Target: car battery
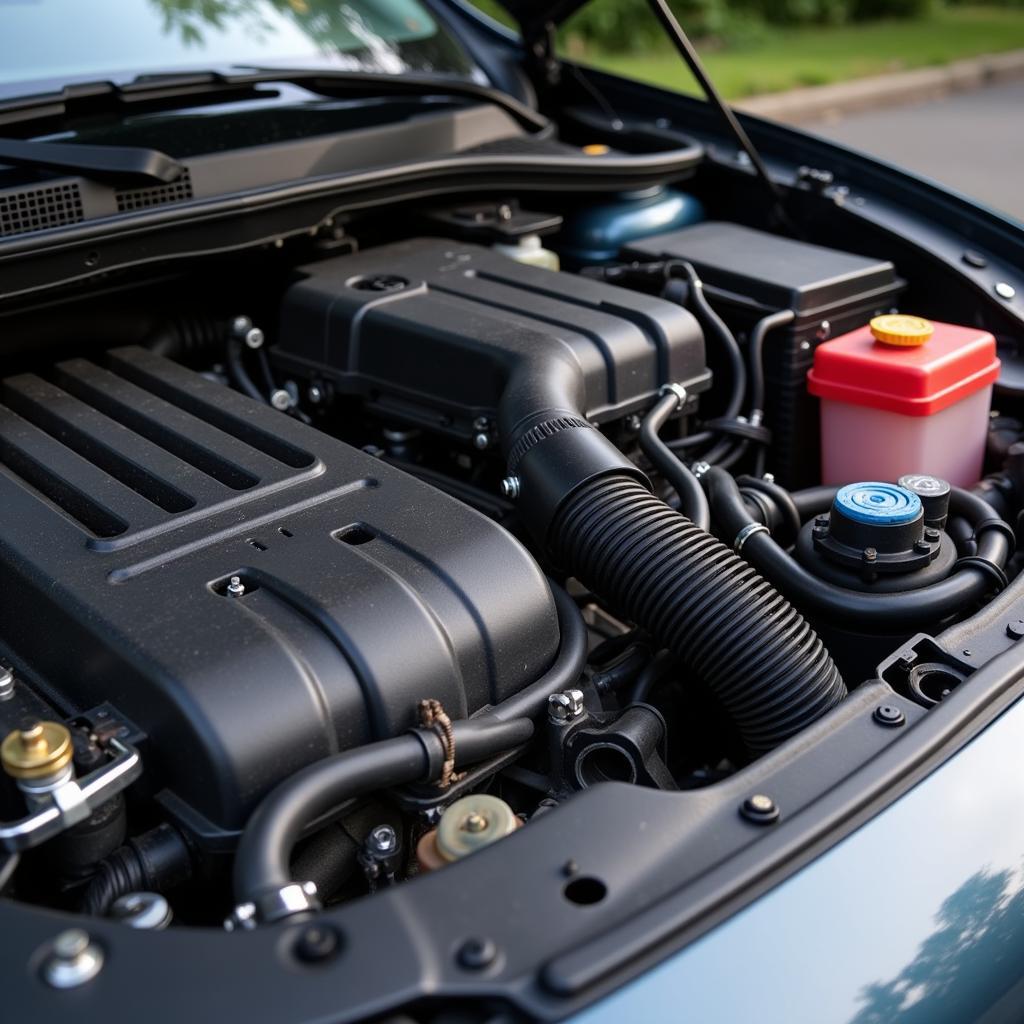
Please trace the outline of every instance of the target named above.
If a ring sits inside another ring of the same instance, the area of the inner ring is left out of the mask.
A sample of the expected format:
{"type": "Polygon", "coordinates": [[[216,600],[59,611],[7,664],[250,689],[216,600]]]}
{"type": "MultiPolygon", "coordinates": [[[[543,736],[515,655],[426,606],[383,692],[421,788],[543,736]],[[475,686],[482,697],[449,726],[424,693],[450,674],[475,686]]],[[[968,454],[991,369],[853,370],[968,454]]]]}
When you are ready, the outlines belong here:
{"type": "MultiPolygon", "coordinates": [[[[904,286],[892,263],[786,238],[727,222],[709,221],[690,227],[658,235],[630,245],[623,257],[643,260],[676,259],[689,261],[702,279],[706,296],[743,345],[757,320],[773,312],[790,309],[795,316],[791,324],[768,333],[764,346],[765,396],[765,423],[773,437],[767,465],[780,483],[792,489],[818,483],[820,459],[818,404],[807,390],[806,377],[819,343],[866,324],[873,316],[893,309],[904,286]]],[[[715,345],[709,345],[708,360],[712,369],[727,373],[724,359],[716,360],[715,345]]]]}

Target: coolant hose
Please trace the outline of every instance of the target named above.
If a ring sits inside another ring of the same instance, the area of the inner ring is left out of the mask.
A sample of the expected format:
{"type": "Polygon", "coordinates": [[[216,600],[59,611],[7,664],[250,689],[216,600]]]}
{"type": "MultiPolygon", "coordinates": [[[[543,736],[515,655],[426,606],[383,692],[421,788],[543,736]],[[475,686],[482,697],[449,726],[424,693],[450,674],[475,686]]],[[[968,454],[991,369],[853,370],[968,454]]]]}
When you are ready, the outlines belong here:
{"type": "MultiPolygon", "coordinates": [[[[351,799],[372,791],[438,778],[445,754],[439,736],[431,729],[416,729],[412,733],[370,744],[317,761],[282,782],[262,802],[247,822],[235,857],[234,888],[239,903],[258,900],[261,895],[276,892],[291,882],[290,861],[295,844],[310,825],[351,799]]],[[[538,679],[517,694],[470,719],[453,722],[456,766],[472,765],[528,742],[534,729],[530,718],[545,709],[549,695],[577,684],[587,657],[587,630],[575,602],[562,587],[551,586],[558,616],[561,636],[558,653],[551,667],[538,679]]]]}
{"type": "Polygon", "coordinates": [[[710,512],[706,496],[698,480],[689,469],[659,437],[659,432],[671,416],[680,409],[683,400],[678,392],[670,392],[661,397],[642,422],[639,439],[641,449],[676,491],[680,499],[682,512],[699,527],[706,531],[710,528],[710,512]]]}
{"type": "MultiPolygon", "coordinates": [[[[749,532],[742,546],[743,558],[754,566],[798,606],[840,624],[856,623],[859,628],[870,627],[887,634],[931,626],[983,599],[992,588],[1010,553],[1009,529],[985,501],[959,488],[951,493],[951,512],[965,517],[977,528],[978,554],[945,579],[920,589],[887,594],[863,593],[834,585],[811,574],[776,543],[766,529],[749,532]],[[990,571],[981,562],[993,566],[990,571]]],[[[715,525],[727,538],[737,537],[757,523],[744,502],[735,480],[726,472],[712,468],[705,476],[715,525]]],[[[826,496],[826,488],[814,491],[816,500],[826,496]]]]}
{"type": "Polygon", "coordinates": [[[751,754],[767,752],[814,721],[845,698],[846,688],[827,650],[800,614],[759,574],[720,543],[624,474],[612,473],[589,480],[571,492],[561,504],[547,534],[552,556],[620,614],[647,630],[661,645],[670,649],[680,664],[705,682],[729,715],[751,754]]]}

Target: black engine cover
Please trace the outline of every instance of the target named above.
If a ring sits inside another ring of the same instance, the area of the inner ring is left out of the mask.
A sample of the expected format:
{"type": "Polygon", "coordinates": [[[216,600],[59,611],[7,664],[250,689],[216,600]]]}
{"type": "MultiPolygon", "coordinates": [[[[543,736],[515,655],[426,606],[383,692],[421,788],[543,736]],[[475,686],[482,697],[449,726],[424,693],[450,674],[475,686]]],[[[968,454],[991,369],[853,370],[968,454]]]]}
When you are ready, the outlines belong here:
{"type": "Polygon", "coordinates": [[[146,732],[145,779],[200,830],[235,830],[262,795],[285,775],[328,754],[397,733],[415,723],[418,700],[438,697],[454,719],[511,695],[546,669],[557,649],[558,629],[548,584],[531,556],[504,530],[471,509],[392,467],[138,347],[110,352],[103,366],[79,358],[61,364],[44,376],[25,374],[4,381],[0,411],[0,582],[4,636],[18,665],[69,714],[108,701],[146,732]],[[235,597],[227,587],[237,575],[245,592],[235,597]]]}

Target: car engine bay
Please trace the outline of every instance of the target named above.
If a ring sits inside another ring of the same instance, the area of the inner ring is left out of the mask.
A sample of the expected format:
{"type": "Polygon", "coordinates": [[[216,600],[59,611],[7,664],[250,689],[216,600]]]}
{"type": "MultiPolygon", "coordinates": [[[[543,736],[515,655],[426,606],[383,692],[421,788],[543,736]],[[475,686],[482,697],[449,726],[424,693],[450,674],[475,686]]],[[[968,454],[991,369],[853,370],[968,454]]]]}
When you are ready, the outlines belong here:
{"type": "Polygon", "coordinates": [[[283,927],[288,962],[307,966],[345,955],[353,1007],[373,1006],[373,985],[413,985],[383,961],[415,959],[410,918],[440,930],[421,940],[465,975],[468,999],[490,974],[520,979],[532,953],[486,932],[507,911],[511,930],[528,917],[552,945],[538,988],[570,998],[601,974],[583,907],[614,922],[706,880],[870,764],[1024,634],[1014,612],[1018,515],[1024,507],[1024,394],[999,365],[1017,342],[955,290],[934,289],[919,257],[875,234],[812,243],[748,215],[697,179],[572,195],[505,189],[356,209],[297,239],[69,288],[53,301],[27,298],[4,311],[6,362],[0,389],[0,760],[0,894],[21,907],[235,942],[283,927]],[[529,896],[517,874],[530,863],[547,879],[529,896]]]}

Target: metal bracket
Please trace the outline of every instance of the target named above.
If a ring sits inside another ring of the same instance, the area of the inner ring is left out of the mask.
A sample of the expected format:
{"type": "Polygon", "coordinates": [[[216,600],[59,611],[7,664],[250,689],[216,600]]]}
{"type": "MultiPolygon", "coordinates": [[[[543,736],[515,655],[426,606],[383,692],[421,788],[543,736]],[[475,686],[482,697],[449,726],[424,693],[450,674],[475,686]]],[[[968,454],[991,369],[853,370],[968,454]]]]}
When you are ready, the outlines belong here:
{"type": "Polygon", "coordinates": [[[115,759],[79,780],[69,778],[61,782],[51,790],[33,797],[36,809],[25,817],[12,822],[0,824],[0,847],[11,852],[18,852],[35,847],[88,818],[100,807],[138,778],[143,768],[138,750],[112,737],[105,744],[115,759]]]}

